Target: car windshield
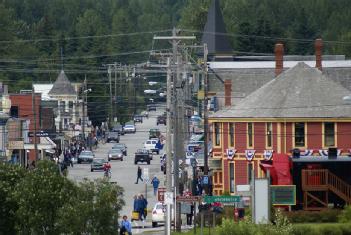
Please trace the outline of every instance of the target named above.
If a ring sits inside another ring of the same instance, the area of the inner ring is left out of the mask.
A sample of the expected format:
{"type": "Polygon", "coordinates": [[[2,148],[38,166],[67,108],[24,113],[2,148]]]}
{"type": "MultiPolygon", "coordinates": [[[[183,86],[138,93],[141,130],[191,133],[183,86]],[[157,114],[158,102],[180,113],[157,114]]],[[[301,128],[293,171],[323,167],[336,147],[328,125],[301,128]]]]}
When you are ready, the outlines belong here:
{"type": "Polygon", "coordinates": [[[152,141],[147,141],[146,144],[152,144],[152,141]]]}
{"type": "Polygon", "coordinates": [[[80,155],[88,155],[93,156],[93,153],[89,151],[84,151],[80,153],[82,154],[80,155]]]}
{"type": "Polygon", "coordinates": [[[140,153],[148,153],[148,150],[144,149],[138,149],[137,152],[140,153]]]}
{"type": "Polygon", "coordinates": [[[134,128],[134,126],[132,125],[126,125],[125,128],[134,128]]]}
{"type": "Polygon", "coordinates": [[[117,154],[122,153],[121,149],[114,149],[110,151],[110,153],[115,154],[117,154]]]}
{"type": "Polygon", "coordinates": [[[118,143],[120,144],[116,144],[112,147],[115,148],[123,148],[126,146],[124,144],[118,143]]]}
{"type": "Polygon", "coordinates": [[[98,159],[94,159],[94,163],[102,164],[105,163],[105,160],[101,158],[96,158],[98,159]]]}

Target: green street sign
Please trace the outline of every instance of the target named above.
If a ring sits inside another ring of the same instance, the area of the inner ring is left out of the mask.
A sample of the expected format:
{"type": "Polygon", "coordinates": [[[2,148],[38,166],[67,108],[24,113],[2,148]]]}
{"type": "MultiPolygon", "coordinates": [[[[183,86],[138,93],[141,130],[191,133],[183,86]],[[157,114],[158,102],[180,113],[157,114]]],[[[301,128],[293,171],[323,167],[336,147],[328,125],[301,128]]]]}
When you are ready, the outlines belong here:
{"type": "Polygon", "coordinates": [[[294,185],[271,185],[270,187],[271,193],[271,197],[272,205],[296,205],[296,186],[294,185]]]}
{"type": "Polygon", "coordinates": [[[219,202],[220,203],[231,203],[240,202],[240,196],[204,196],[204,202],[209,203],[219,202]]]}

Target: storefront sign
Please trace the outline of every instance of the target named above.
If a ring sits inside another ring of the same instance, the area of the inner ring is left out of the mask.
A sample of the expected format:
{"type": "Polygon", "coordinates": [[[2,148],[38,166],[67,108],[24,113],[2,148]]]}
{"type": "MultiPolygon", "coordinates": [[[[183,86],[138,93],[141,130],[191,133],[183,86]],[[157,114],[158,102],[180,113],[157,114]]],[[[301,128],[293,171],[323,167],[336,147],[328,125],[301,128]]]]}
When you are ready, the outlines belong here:
{"type": "Polygon", "coordinates": [[[217,202],[222,203],[231,203],[240,202],[240,196],[205,196],[204,198],[204,202],[209,203],[213,203],[217,202]]]}
{"type": "Polygon", "coordinates": [[[9,150],[24,149],[24,141],[9,141],[8,144],[8,148],[9,150]]]}
{"type": "Polygon", "coordinates": [[[164,202],[164,195],[166,191],[166,188],[158,188],[158,201],[160,202],[164,202]]]}
{"type": "Polygon", "coordinates": [[[296,186],[294,185],[271,185],[271,195],[272,205],[296,205],[296,186]]]}
{"type": "Polygon", "coordinates": [[[197,202],[201,200],[201,197],[197,196],[177,196],[176,199],[178,202],[197,202]]]}

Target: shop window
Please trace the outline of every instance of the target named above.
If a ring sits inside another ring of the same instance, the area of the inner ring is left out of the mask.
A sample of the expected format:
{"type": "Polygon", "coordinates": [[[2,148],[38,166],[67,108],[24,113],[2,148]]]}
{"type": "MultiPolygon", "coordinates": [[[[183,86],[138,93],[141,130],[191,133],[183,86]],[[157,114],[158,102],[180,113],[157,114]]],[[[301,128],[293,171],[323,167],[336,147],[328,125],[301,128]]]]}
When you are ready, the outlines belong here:
{"type": "Polygon", "coordinates": [[[294,139],[295,143],[295,147],[305,147],[305,142],[306,144],[305,137],[305,123],[295,123],[295,137],[294,139]]]}
{"type": "Polygon", "coordinates": [[[230,146],[234,146],[234,123],[230,123],[229,126],[229,134],[230,146]]]}
{"type": "Polygon", "coordinates": [[[248,146],[249,148],[253,147],[253,123],[247,123],[247,140],[248,146]]]}
{"type": "Polygon", "coordinates": [[[234,173],[234,164],[232,163],[229,164],[229,168],[230,184],[230,193],[234,193],[235,192],[235,188],[234,173]]]}
{"type": "Polygon", "coordinates": [[[219,146],[221,144],[220,141],[220,123],[214,123],[215,140],[215,145],[219,146]]]}
{"type": "Polygon", "coordinates": [[[324,123],[324,144],[326,147],[330,147],[335,146],[335,123],[327,122],[328,123],[324,123]]]}
{"type": "Polygon", "coordinates": [[[267,131],[266,135],[266,139],[267,147],[270,148],[272,147],[273,140],[272,129],[272,123],[270,122],[268,123],[266,123],[266,131],[267,131]]]}

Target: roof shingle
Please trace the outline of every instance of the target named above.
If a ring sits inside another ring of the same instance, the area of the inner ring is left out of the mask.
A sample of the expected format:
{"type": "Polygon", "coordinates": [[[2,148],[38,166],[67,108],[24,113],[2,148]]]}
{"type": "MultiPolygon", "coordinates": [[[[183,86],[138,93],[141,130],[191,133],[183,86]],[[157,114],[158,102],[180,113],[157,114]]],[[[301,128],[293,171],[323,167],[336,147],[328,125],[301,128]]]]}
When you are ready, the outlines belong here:
{"type": "Polygon", "coordinates": [[[68,96],[76,95],[76,91],[75,90],[68,79],[63,70],[62,69],[57,79],[53,85],[52,89],[50,90],[48,94],[49,96],[56,95],[70,95],[68,96]]]}

